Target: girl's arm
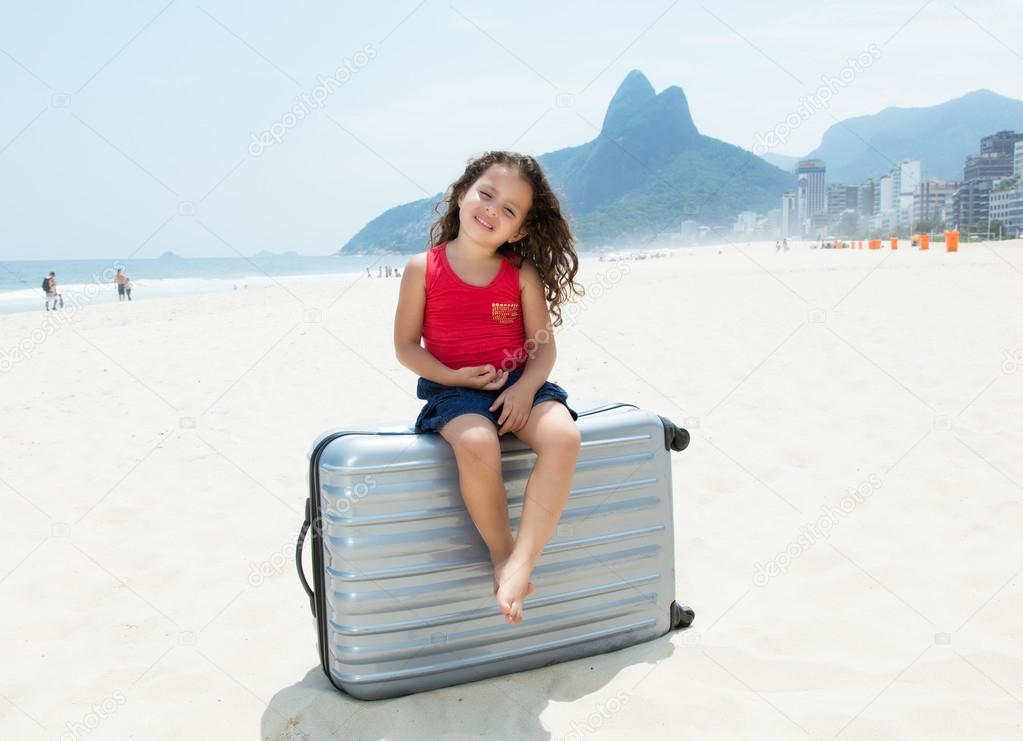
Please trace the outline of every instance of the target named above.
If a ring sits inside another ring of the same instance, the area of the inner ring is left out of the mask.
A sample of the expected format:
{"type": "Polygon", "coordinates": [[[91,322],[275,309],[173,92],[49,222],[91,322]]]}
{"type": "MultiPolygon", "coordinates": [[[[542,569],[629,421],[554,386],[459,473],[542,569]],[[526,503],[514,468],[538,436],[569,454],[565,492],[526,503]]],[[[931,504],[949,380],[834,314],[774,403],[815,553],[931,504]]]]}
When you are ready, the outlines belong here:
{"type": "Polygon", "coordinates": [[[402,274],[394,325],[394,344],[396,356],[400,363],[421,377],[445,385],[457,385],[457,380],[453,371],[425,350],[421,344],[423,318],[425,307],[425,290],[426,252],[414,255],[408,262],[402,274]]]}
{"type": "Polygon", "coordinates": [[[541,279],[537,270],[528,260],[524,260],[520,272],[521,300],[528,358],[522,375],[517,383],[522,384],[538,389],[546,382],[554,366],[557,356],[553,329],[541,279]]]}

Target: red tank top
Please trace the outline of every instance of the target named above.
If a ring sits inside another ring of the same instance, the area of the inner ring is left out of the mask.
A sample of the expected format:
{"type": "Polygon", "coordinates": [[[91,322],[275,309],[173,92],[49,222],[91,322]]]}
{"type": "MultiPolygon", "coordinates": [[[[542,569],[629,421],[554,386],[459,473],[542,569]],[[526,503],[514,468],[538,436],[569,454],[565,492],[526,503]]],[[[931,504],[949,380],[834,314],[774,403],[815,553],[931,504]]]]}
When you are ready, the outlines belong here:
{"type": "Polygon", "coordinates": [[[445,242],[428,250],[425,281],[426,299],[422,332],[425,349],[442,363],[451,368],[489,364],[509,372],[525,364],[527,359],[519,284],[519,271],[509,258],[503,256],[497,276],[486,286],[476,286],[465,283],[457,276],[447,260],[445,242]]]}

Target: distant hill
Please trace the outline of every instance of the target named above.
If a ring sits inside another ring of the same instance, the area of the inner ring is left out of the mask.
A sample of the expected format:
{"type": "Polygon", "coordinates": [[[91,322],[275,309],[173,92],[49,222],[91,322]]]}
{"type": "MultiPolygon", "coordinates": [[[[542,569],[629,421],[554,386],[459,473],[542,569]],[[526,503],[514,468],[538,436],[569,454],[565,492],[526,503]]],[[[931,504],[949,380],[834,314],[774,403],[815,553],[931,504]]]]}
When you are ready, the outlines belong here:
{"type": "Polygon", "coordinates": [[[300,256],[298,252],[291,250],[278,253],[263,249],[251,256],[255,258],[265,258],[288,257],[296,257],[300,256]]]}
{"type": "Polygon", "coordinates": [[[888,107],[876,114],[851,118],[830,127],[823,136],[820,146],[805,157],[825,160],[828,182],[855,185],[869,178],[885,174],[903,158],[920,159],[925,177],[957,180],[962,178],[964,161],[967,155],[977,153],[980,138],[1005,129],[1023,130],[1023,102],[981,89],[935,106],[914,108],[888,107]]]}
{"type": "MultiPolygon", "coordinates": [[[[765,211],[779,207],[782,193],[794,187],[794,176],[737,147],[699,133],[692,119],[686,97],[680,86],[669,86],[658,95],[642,73],[635,69],[628,74],[609,103],[599,136],[589,142],[542,155],[537,158],[555,189],[583,249],[628,242],[679,231],[682,219],[690,219],[712,225],[729,223],[742,210],[765,211]]],[[[435,217],[431,209],[443,194],[397,206],[376,217],[340,249],[344,254],[392,251],[411,253],[425,249],[428,227],[435,217]]]]}
{"type": "Polygon", "coordinates": [[[767,162],[787,172],[794,172],[797,164],[802,158],[794,156],[779,154],[769,152],[760,156],[767,162]]]}

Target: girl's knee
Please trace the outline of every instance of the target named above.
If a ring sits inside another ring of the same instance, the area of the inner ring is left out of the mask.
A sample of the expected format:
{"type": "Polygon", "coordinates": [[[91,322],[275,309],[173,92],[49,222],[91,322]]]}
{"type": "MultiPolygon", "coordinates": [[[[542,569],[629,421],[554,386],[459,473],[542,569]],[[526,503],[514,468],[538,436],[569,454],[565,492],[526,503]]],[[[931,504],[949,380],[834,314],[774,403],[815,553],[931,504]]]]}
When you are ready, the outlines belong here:
{"type": "Polygon", "coordinates": [[[499,460],[501,452],[500,441],[495,427],[489,420],[485,420],[481,423],[475,423],[467,424],[449,437],[449,441],[453,448],[457,457],[466,457],[486,461],[499,460]]]}
{"type": "Polygon", "coordinates": [[[568,456],[576,456],[581,448],[581,435],[577,426],[573,421],[566,424],[560,424],[547,431],[541,443],[541,453],[568,456]]]}

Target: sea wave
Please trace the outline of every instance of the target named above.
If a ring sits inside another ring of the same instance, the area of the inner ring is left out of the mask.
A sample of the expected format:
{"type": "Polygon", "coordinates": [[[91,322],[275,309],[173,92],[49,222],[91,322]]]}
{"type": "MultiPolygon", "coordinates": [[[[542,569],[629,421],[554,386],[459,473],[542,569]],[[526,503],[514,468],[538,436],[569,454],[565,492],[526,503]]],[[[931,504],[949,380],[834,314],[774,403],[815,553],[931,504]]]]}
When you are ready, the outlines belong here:
{"type": "MultiPolygon", "coordinates": [[[[254,275],[235,278],[182,278],[132,279],[133,289],[133,300],[143,300],[261,288],[273,286],[292,286],[307,283],[337,280],[350,280],[367,277],[364,272],[276,276],[254,275]]],[[[80,307],[90,305],[116,303],[118,299],[116,286],[112,283],[72,283],[58,285],[58,291],[64,299],[65,307],[69,305],[80,307]]],[[[41,288],[20,288],[0,292],[0,314],[45,310],[45,296],[41,288]]]]}

